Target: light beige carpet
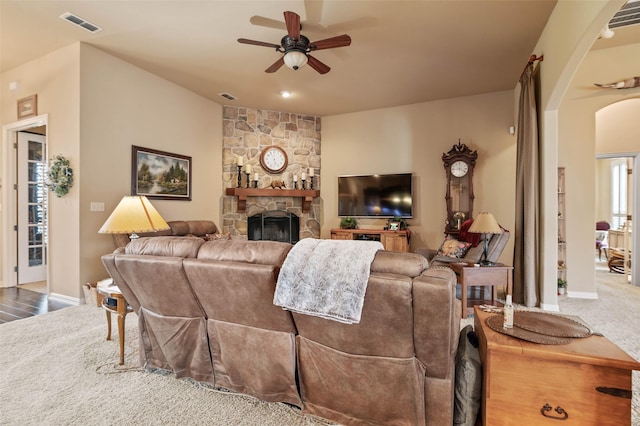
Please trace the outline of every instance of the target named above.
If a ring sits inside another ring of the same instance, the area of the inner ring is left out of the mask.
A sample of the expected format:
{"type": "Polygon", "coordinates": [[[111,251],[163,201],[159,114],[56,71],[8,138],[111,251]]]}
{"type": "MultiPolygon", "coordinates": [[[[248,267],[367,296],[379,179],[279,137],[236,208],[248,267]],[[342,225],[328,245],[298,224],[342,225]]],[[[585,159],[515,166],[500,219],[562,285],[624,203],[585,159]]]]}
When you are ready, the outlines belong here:
{"type": "Polygon", "coordinates": [[[187,380],[178,380],[166,374],[144,372],[136,368],[137,354],[137,317],[134,313],[127,316],[125,366],[118,366],[119,351],[116,321],[113,317],[114,340],[106,341],[106,321],[104,311],[94,306],[81,305],[38,316],[2,324],[0,331],[0,425],[235,425],[312,426],[333,424],[317,417],[301,415],[299,411],[283,404],[267,403],[248,396],[212,390],[187,380]]]}

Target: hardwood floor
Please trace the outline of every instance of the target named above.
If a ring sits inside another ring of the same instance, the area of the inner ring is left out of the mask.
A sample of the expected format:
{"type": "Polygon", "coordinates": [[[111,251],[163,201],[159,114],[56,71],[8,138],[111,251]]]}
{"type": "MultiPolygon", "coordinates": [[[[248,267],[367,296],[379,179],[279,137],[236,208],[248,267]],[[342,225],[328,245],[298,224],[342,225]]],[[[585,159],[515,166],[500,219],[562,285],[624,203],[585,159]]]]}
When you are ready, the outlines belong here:
{"type": "Polygon", "coordinates": [[[71,304],[57,301],[51,301],[46,294],[18,287],[10,287],[8,288],[0,288],[0,324],[12,321],[46,313],[72,306],[71,304]]]}

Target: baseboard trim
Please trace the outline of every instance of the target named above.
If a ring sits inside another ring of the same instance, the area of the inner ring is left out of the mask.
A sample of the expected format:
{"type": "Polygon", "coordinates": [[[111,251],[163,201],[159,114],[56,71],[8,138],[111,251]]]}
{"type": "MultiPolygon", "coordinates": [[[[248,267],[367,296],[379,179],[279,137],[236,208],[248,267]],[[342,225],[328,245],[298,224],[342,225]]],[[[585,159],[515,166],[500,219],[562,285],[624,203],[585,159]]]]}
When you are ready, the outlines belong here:
{"type": "Polygon", "coordinates": [[[67,303],[69,303],[75,305],[80,305],[80,299],[78,298],[67,296],[62,294],[54,293],[50,293],[48,297],[51,300],[67,303]]]}
{"type": "Polygon", "coordinates": [[[588,299],[598,299],[598,294],[595,292],[585,292],[567,291],[567,297],[571,298],[588,299]]]}
{"type": "Polygon", "coordinates": [[[540,307],[542,310],[547,311],[558,312],[560,311],[559,306],[558,304],[541,304],[540,307]]]}

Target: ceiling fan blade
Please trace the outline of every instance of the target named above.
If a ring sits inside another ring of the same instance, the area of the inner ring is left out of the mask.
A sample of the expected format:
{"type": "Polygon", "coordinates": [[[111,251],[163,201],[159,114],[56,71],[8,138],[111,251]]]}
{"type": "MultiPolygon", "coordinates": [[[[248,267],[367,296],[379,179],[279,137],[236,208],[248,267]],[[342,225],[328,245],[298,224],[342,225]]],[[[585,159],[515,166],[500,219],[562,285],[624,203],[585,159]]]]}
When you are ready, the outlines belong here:
{"type": "Polygon", "coordinates": [[[282,46],[271,43],[252,40],[243,38],[240,38],[236,40],[240,43],[254,45],[268,47],[278,49],[282,46]]]}
{"type": "Polygon", "coordinates": [[[250,18],[250,23],[253,25],[261,26],[280,30],[284,31],[286,30],[286,26],[284,22],[256,15],[250,18]]]}
{"type": "Polygon", "coordinates": [[[339,36],[338,36],[313,42],[309,45],[311,50],[318,50],[334,48],[348,46],[351,44],[351,40],[350,35],[344,34],[339,36]]]}
{"type": "Polygon", "coordinates": [[[286,26],[289,37],[299,41],[300,38],[300,16],[293,12],[289,11],[285,11],[284,14],[286,26]]]}
{"type": "Polygon", "coordinates": [[[284,57],[281,57],[281,58],[264,71],[267,73],[272,73],[278,70],[284,63],[284,57]]]}
{"type": "Polygon", "coordinates": [[[331,68],[317,59],[310,55],[307,55],[308,59],[308,65],[314,69],[321,74],[325,74],[330,71],[331,68]]]}

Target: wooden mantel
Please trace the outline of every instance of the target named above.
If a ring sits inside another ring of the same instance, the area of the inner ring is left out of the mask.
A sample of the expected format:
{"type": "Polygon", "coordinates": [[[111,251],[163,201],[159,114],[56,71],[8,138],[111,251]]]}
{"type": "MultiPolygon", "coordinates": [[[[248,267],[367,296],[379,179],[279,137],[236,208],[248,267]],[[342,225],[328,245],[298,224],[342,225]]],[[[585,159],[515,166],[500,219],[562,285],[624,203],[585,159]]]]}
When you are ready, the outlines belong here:
{"type": "Polygon", "coordinates": [[[314,197],[319,197],[321,191],[317,190],[285,189],[259,188],[226,188],[226,196],[237,196],[238,198],[237,206],[238,212],[244,212],[246,209],[246,205],[247,197],[297,197],[302,198],[302,212],[309,212],[314,197]]]}

